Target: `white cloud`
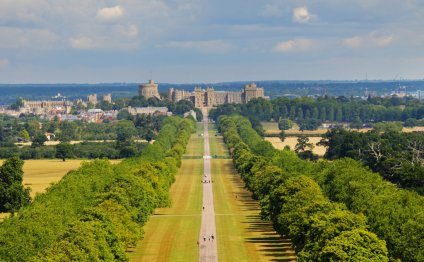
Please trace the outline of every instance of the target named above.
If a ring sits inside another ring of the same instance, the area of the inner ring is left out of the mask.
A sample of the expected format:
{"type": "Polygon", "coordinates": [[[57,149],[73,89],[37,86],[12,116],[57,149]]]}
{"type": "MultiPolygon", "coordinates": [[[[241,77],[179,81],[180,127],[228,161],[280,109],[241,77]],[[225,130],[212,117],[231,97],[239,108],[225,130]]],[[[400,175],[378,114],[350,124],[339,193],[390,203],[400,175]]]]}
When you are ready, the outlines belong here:
{"type": "Polygon", "coordinates": [[[95,46],[94,42],[91,38],[85,37],[79,37],[77,38],[70,38],[69,41],[72,48],[77,49],[91,49],[95,48],[95,46]]]}
{"type": "Polygon", "coordinates": [[[97,20],[105,22],[115,21],[118,20],[123,17],[124,13],[124,9],[120,6],[115,6],[113,7],[106,7],[99,10],[98,11],[96,17],[97,20]]]}
{"type": "Polygon", "coordinates": [[[346,38],[342,40],[342,45],[349,48],[365,48],[380,47],[384,47],[388,46],[393,43],[394,39],[394,35],[389,35],[376,31],[374,31],[367,35],[358,36],[354,36],[349,38],[346,38]]]}
{"type": "Polygon", "coordinates": [[[0,69],[3,68],[4,68],[8,67],[10,63],[8,59],[0,59],[0,69]]]}
{"type": "Polygon", "coordinates": [[[174,41],[170,42],[165,46],[169,48],[186,49],[195,50],[199,52],[210,53],[225,53],[231,50],[232,49],[232,45],[225,41],[221,40],[209,40],[205,41],[174,41]]]}
{"type": "Polygon", "coordinates": [[[120,34],[130,38],[134,38],[134,37],[138,36],[139,32],[138,27],[134,25],[130,25],[126,26],[120,26],[118,27],[118,31],[120,34]]]}
{"type": "Polygon", "coordinates": [[[310,21],[311,17],[311,15],[308,10],[307,7],[298,7],[294,9],[293,10],[293,21],[299,23],[307,23],[310,21]]]}
{"type": "Polygon", "coordinates": [[[316,41],[309,39],[293,39],[295,40],[290,40],[281,42],[276,45],[273,49],[274,52],[282,53],[301,52],[305,52],[310,51],[317,46],[317,45],[316,41]]]}

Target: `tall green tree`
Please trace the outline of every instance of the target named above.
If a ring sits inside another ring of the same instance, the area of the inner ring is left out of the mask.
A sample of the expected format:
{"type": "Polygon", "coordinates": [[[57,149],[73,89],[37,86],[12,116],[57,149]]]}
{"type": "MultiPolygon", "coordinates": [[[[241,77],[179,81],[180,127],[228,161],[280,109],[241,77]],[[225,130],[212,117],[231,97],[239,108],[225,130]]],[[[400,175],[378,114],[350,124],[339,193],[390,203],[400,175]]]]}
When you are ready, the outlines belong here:
{"type": "Polygon", "coordinates": [[[23,169],[22,169],[24,162],[17,157],[13,157],[6,160],[0,168],[0,212],[11,212],[13,213],[17,211],[22,207],[28,204],[30,200],[29,194],[30,190],[29,188],[25,189],[22,184],[23,174],[23,169]]]}
{"type": "Polygon", "coordinates": [[[66,142],[60,142],[56,147],[56,157],[62,159],[62,161],[66,161],[66,158],[71,158],[73,155],[73,147],[70,143],[66,142]]]}

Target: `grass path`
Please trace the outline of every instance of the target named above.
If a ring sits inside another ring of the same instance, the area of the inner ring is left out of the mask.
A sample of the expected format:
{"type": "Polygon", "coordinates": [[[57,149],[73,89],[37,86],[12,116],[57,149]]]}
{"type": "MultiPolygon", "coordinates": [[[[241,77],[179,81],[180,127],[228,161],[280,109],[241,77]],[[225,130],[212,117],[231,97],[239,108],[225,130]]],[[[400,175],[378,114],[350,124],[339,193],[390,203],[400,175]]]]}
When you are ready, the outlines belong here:
{"type": "MultiPolygon", "coordinates": [[[[257,202],[252,199],[250,193],[244,189],[244,184],[234,169],[233,164],[231,159],[212,159],[213,186],[216,218],[217,235],[218,241],[218,256],[220,261],[295,261],[294,251],[292,250],[290,241],[283,239],[274,231],[270,222],[262,221],[259,216],[260,208],[257,202]]],[[[225,150],[225,146],[220,136],[210,136],[211,149],[214,143],[219,150],[225,150]]]]}
{"type": "MultiPolygon", "coordinates": [[[[130,252],[130,261],[198,261],[199,254],[197,244],[200,228],[202,208],[202,185],[201,181],[203,172],[203,159],[183,159],[181,168],[176,176],[176,180],[171,189],[172,206],[169,208],[163,208],[157,209],[144,228],[145,232],[145,236],[143,240],[138,243],[137,247],[130,252]]],[[[189,142],[186,155],[193,156],[198,156],[203,154],[203,143],[200,149],[198,145],[203,138],[198,136],[201,129],[198,128],[197,133],[192,135],[189,142]]]]}

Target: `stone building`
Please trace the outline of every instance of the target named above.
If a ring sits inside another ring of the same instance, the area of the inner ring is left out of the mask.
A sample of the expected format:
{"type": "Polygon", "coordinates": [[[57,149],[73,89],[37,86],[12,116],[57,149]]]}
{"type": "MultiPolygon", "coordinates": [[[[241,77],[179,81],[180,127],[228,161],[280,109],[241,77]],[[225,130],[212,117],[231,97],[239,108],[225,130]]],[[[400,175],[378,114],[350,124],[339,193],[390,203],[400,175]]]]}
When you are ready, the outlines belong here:
{"type": "Polygon", "coordinates": [[[111,104],[112,102],[112,98],[111,94],[107,94],[103,95],[102,101],[103,100],[105,102],[107,102],[111,104]]]}
{"type": "Polygon", "coordinates": [[[146,99],[153,97],[160,99],[160,96],[158,90],[158,84],[154,83],[153,79],[148,81],[150,82],[143,84],[142,83],[139,87],[139,96],[143,96],[146,99]]]}
{"type": "Polygon", "coordinates": [[[89,104],[96,105],[97,103],[97,95],[95,94],[91,94],[87,96],[87,104],[89,104]]]}
{"type": "Polygon", "coordinates": [[[172,115],[172,113],[170,112],[168,112],[168,108],[166,107],[130,107],[130,105],[127,109],[130,114],[135,116],[136,115],[140,114],[151,115],[163,115],[167,116],[168,115],[172,115]]]}
{"type": "Polygon", "coordinates": [[[219,105],[228,103],[232,103],[239,104],[246,103],[252,99],[261,97],[265,99],[264,93],[264,89],[256,86],[257,85],[253,83],[247,85],[240,91],[216,91],[210,87],[203,89],[196,87],[193,92],[189,92],[184,90],[179,90],[172,88],[168,90],[169,99],[173,101],[173,102],[177,102],[184,99],[192,101],[196,107],[211,107],[219,105]]]}
{"type": "Polygon", "coordinates": [[[72,103],[68,101],[64,100],[51,100],[35,101],[23,100],[23,105],[21,109],[22,114],[23,113],[33,113],[37,115],[46,114],[50,114],[63,113],[67,114],[71,112],[72,103]]]}

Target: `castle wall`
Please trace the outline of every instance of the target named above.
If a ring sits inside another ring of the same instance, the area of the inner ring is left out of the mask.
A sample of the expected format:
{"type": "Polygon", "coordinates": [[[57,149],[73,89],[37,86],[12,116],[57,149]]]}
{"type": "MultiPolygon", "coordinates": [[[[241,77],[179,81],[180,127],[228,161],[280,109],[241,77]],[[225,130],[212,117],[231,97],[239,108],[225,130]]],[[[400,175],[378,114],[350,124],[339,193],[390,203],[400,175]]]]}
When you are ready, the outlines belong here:
{"type": "Polygon", "coordinates": [[[184,90],[170,89],[169,92],[169,99],[173,101],[173,102],[177,102],[184,99],[192,101],[196,107],[200,108],[203,107],[209,107],[216,106],[228,103],[232,103],[239,104],[246,103],[254,98],[264,97],[264,89],[256,86],[256,84],[250,84],[246,85],[242,91],[216,91],[212,88],[202,89],[197,86],[193,92],[188,92],[184,90]]]}

